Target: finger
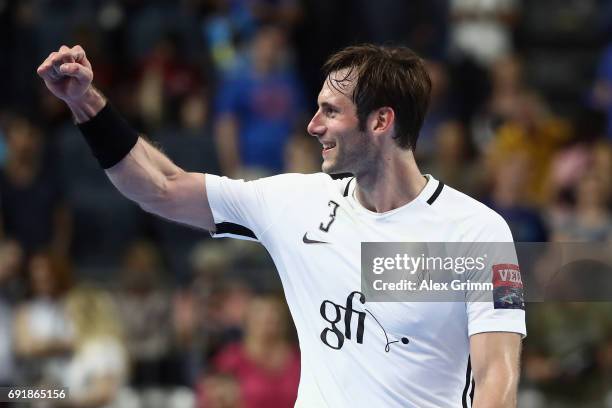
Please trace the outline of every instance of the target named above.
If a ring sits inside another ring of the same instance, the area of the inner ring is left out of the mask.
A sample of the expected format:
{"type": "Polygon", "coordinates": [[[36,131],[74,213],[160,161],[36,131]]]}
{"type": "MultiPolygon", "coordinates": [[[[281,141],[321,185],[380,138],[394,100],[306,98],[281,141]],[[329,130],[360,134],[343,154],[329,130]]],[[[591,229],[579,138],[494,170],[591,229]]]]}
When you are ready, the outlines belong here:
{"type": "Polygon", "coordinates": [[[56,79],[56,73],[53,66],[52,61],[53,55],[50,55],[37,69],[37,71],[38,75],[45,79],[55,80],[56,79]]]}
{"type": "Polygon", "coordinates": [[[51,52],[47,58],[42,62],[39,68],[39,69],[46,66],[50,66],[52,60],[56,54],[56,52],[51,52]]]}
{"type": "Polygon", "coordinates": [[[69,48],[66,46],[62,46],[57,54],[54,59],[54,63],[61,62],[59,63],[72,62],[80,62],[85,59],[85,54],[83,49],[79,46],[80,49],[74,49],[77,47],[69,48]]]}
{"type": "Polygon", "coordinates": [[[37,72],[39,76],[46,80],[57,81],[55,80],[61,79],[62,74],[59,71],[59,66],[64,62],[71,62],[72,58],[65,58],[62,52],[51,52],[42,64],[38,67],[37,72]]]}
{"type": "Polygon", "coordinates": [[[76,62],[82,62],[82,61],[86,60],[86,57],[84,49],[79,45],[76,45],[70,49],[70,52],[76,62]]]}
{"type": "Polygon", "coordinates": [[[62,79],[63,75],[54,69],[54,68],[51,64],[47,64],[49,65],[42,66],[38,68],[37,72],[42,79],[46,81],[56,82],[57,81],[61,79],[62,79]]]}
{"type": "Polygon", "coordinates": [[[89,69],[78,63],[66,63],[62,64],[59,68],[59,72],[63,75],[67,75],[68,76],[73,77],[80,81],[91,81],[93,78],[93,72],[89,69]]]}
{"type": "Polygon", "coordinates": [[[60,65],[64,63],[70,63],[75,62],[75,60],[69,51],[62,51],[55,53],[55,55],[51,58],[51,62],[58,70],[60,65]]]}
{"type": "Polygon", "coordinates": [[[76,45],[72,50],[73,50],[75,58],[75,61],[79,62],[86,67],[91,70],[92,68],[91,64],[87,58],[85,51],[80,45],[76,45]]]}
{"type": "Polygon", "coordinates": [[[59,50],[54,59],[53,63],[56,69],[59,73],[59,67],[62,63],[69,62],[74,62],[74,59],[71,54],[71,50],[68,46],[64,45],[62,45],[59,50]]]}

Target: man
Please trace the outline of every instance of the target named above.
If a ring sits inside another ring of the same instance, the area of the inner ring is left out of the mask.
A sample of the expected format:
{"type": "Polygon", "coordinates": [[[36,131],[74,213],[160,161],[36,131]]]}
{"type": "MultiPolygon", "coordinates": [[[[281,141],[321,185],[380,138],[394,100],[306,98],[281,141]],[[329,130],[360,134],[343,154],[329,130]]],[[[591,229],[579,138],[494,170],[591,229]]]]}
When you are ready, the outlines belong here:
{"type": "MultiPolygon", "coordinates": [[[[368,302],[360,291],[360,242],[512,242],[507,224],[492,210],[434,179],[420,174],[412,154],[426,110],[431,86],[421,60],[409,49],[368,45],[346,48],[331,57],[325,65],[326,78],[318,98],[318,109],[307,128],[323,145],[323,174],[286,174],[249,182],[211,175],[185,172],[134,132],[106,102],[105,98],[91,85],[93,73],[82,48],[63,46],[44,61],[37,71],[52,93],[66,102],[93,151],[115,187],[145,210],[169,219],[212,231],[213,236],[231,236],[257,240],[267,248],[276,264],[299,337],[302,356],[300,385],[296,407],[337,407],[354,406],[377,407],[515,407],[521,336],[526,334],[522,303],[511,299],[508,306],[491,296],[487,302],[368,302]],[[334,180],[327,174],[350,172],[355,177],[334,180]]],[[[489,266],[489,273],[501,264],[518,269],[515,259],[499,259],[489,266]]]]}

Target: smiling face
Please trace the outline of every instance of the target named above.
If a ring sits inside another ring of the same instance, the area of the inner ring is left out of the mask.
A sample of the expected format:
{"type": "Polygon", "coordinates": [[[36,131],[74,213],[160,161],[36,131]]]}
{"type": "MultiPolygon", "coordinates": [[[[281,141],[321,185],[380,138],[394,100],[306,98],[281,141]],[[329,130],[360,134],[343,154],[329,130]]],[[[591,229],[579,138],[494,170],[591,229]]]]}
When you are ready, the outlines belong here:
{"type": "Polygon", "coordinates": [[[308,125],[308,132],[319,140],[323,147],[322,153],[323,159],[322,170],[327,173],[343,173],[348,172],[356,174],[373,160],[373,147],[367,132],[360,130],[356,106],[350,98],[352,91],[353,85],[346,81],[337,82],[345,78],[347,71],[342,70],[333,73],[325,80],[318,97],[318,109],[308,125]]]}

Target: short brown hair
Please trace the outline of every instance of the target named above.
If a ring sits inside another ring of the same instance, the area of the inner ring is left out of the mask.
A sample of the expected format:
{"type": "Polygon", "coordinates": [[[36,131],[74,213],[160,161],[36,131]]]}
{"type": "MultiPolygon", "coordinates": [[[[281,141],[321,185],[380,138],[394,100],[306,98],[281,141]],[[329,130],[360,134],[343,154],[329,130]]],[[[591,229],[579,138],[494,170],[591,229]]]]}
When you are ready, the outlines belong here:
{"type": "Polygon", "coordinates": [[[367,117],[373,110],[387,106],[394,110],[396,119],[395,129],[396,133],[394,137],[401,148],[415,148],[419,133],[429,104],[431,81],[426,71],[423,60],[413,51],[405,47],[390,47],[365,44],[345,48],[334,54],[324,64],[323,69],[326,79],[333,72],[345,69],[350,69],[342,79],[330,81],[330,85],[339,90],[338,83],[355,80],[356,81],[351,99],[356,104],[360,130],[365,131],[367,117]]]}

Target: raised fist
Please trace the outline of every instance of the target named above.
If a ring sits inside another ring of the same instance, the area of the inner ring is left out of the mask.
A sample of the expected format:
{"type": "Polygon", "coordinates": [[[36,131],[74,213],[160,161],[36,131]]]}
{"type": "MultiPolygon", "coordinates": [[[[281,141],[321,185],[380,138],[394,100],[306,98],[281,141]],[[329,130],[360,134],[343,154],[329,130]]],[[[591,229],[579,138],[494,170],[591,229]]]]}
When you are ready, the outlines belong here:
{"type": "Polygon", "coordinates": [[[57,97],[67,102],[73,102],[78,100],[84,95],[91,85],[93,78],[93,73],[91,65],[86,57],[85,52],[81,46],[77,45],[71,48],[64,45],[56,52],[52,52],[38,68],[37,73],[44,81],[48,89],[57,97]]]}

